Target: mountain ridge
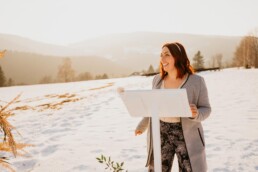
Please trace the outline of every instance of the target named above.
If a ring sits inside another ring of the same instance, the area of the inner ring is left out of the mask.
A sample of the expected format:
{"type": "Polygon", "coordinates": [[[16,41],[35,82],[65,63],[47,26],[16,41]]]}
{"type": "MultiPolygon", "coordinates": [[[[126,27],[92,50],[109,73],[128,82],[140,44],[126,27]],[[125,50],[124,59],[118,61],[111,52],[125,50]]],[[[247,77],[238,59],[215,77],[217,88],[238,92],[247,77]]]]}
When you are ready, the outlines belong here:
{"type": "Polygon", "coordinates": [[[238,36],[203,35],[176,33],[144,32],[134,32],[132,33],[116,33],[89,39],[64,46],[49,44],[14,35],[0,34],[0,50],[7,49],[6,57],[0,60],[0,64],[7,76],[12,78],[17,81],[22,82],[35,83],[36,81],[35,77],[39,80],[45,71],[47,75],[55,73],[63,58],[67,57],[71,58],[75,69],[78,73],[83,72],[90,72],[94,74],[105,73],[109,74],[111,77],[114,76],[128,75],[133,72],[145,70],[152,64],[156,69],[159,65],[159,55],[163,44],[169,42],[179,42],[183,44],[191,62],[194,55],[198,51],[200,51],[204,57],[206,66],[208,66],[213,56],[217,54],[222,54],[223,56],[222,63],[231,63],[234,53],[242,37],[238,36]],[[41,61],[43,63],[36,68],[34,64],[40,64],[41,61]],[[23,63],[23,61],[27,62],[27,65],[23,63]],[[23,64],[23,71],[21,65],[21,64],[23,64]],[[52,67],[54,63],[56,67],[52,67]],[[15,70],[19,68],[19,72],[15,70]],[[50,69],[47,71],[44,69],[50,69]],[[37,73],[37,76],[33,76],[37,73]]]}

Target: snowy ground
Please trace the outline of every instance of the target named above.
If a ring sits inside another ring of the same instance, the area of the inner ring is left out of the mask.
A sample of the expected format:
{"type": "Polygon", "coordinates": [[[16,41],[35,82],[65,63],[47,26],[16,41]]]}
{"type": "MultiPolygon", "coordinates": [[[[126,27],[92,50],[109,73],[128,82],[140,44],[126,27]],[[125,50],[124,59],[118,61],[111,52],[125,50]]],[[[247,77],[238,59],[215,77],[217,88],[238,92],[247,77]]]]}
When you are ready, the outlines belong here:
{"type": "MultiPolygon", "coordinates": [[[[14,159],[10,157],[12,166],[19,172],[71,172],[82,171],[93,172],[95,171],[100,172],[104,171],[104,166],[98,163],[95,158],[103,154],[111,157],[114,161],[125,162],[125,168],[132,172],[143,172],[148,170],[144,167],[146,159],[146,133],[140,136],[134,136],[134,130],[137,124],[140,119],[130,117],[125,107],[116,92],[116,88],[120,86],[130,89],[151,89],[152,77],[130,77],[126,78],[72,83],[41,85],[0,88],[0,105],[3,105],[12,99],[18,94],[22,92],[21,101],[13,105],[10,109],[27,105],[28,110],[18,110],[14,111],[16,115],[9,119],[10,123],[14,125],[23,137],[15,136],[17,141],[36,145],[33,147],[29,147],[25,149],[29,153],[29,157],[18,157],[14,159]]],[[[208,88],[212,110],[212,114],[203,124],[205,132],[207,158],[209,171],[220,172],[224,172],[233,171],[237,172],[241,171],[245,172],[258,171],[258,69],[252,69],[247,70],[239,69],[227,69],[222,71],[200,73],[205,79],[208,88]]],[[[171,171],[178,171],[176,167],[171,171]]],[[[174,166],[177,165],[175,161],[174,166]]]]}

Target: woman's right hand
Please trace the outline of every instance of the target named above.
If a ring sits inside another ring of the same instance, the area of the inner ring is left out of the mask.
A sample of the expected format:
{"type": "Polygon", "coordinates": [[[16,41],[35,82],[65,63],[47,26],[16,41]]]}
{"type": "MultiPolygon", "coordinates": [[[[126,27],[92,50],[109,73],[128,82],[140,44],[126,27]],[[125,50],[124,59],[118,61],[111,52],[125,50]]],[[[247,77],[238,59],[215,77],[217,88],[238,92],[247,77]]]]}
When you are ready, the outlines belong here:
{"type": "Polygon", "coordinates": [[[143,134],[141,133],[143,132],[139,130],[135,130],[135,136],[143,134]]]}
{"type": "Polygon", "coordinates": [[[122,87],[118,87],[117,90],[118,93],[120,94],[124,92],[124,88],[122,87]]]}

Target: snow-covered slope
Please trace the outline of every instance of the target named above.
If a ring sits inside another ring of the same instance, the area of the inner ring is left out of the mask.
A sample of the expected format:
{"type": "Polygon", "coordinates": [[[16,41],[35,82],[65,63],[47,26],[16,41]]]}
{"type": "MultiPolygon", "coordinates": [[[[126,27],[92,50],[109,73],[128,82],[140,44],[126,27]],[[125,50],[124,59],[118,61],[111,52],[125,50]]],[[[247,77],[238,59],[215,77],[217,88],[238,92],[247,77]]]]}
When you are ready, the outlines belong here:
{"type": "MultiPolygon", "coordinates": [[[[28,108],[25,110],[15,110],[15,115],[8,120],[13,124],[23,137],[16,136],[16,141],[34,144],[34,147],[29,147],[25,149],[29,153],[29,157],[23,157],[11,158],[10,162],[18,172],[28,171],[39,172],[69,172],[73,171],[102,172],[105,166],[97,162],[95,158],[103,154],[110,157],[115,161],[121,162],[125,161],[125,168],[132,172],[142,172],[148,170],[144,167],[146,158],[146,133],[140,136],[134,136],[134,130],[137,124],[140,119],[130,117],[124,105],[116,92],[116,88],[121,86],[127,89],[151,89],[152,77],[130,77],[126,78],[59,84],[24,86],[5,88],[0,88],[0,105],[3,105],[22,92],[21,101],[12,105],[9,109],[20,107],[28,108]]],[[[258,77],[258,69],[245,70],[241,69],[227,69],[222,71],[198,73],[205,78],[208,89],[212,110],[212,114],[203,124],[205,132],[207,158],[209,170],[214,172],[227,171],[258,171],[258,165],[258,77]]],[[[176,161],[172,171],[178,171],[176,161]]]]}

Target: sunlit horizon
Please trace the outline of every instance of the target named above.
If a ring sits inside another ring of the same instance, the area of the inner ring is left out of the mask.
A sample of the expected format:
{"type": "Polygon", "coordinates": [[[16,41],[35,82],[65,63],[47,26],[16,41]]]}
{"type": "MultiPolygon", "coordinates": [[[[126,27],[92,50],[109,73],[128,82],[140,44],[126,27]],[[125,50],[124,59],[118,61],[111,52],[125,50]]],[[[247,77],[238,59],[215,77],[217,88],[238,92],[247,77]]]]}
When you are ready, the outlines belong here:
{"type": "Polygon", "coordinates": [[[233,36],[243,36],[248,34],[258,27],[258,10],[255,9],[258,5],[258,1],[252,0],[229,0],[225,2],[221,0],[214,1],[210,0],[197,0],[193,2],[185,0],[179,1],[168,1],[142,0],[138,1],[134,0],[126,1],[113,0],[105,1],[97,0],[93,1],[87,0],[79,0],[75,1],[69,0],[60,0],[54,1],[46,0],[38,1],[28,0],[20,1],[16,0],[4,1],[0,0],[2,8],[0,12],[0,20],[1,22],[0,33],[7,34],[16,35],[41,42],[58,45],[66,45],[106,35],[120,33],[149,32],[172,33],[178,33],[204,35],[233,36]]]}

